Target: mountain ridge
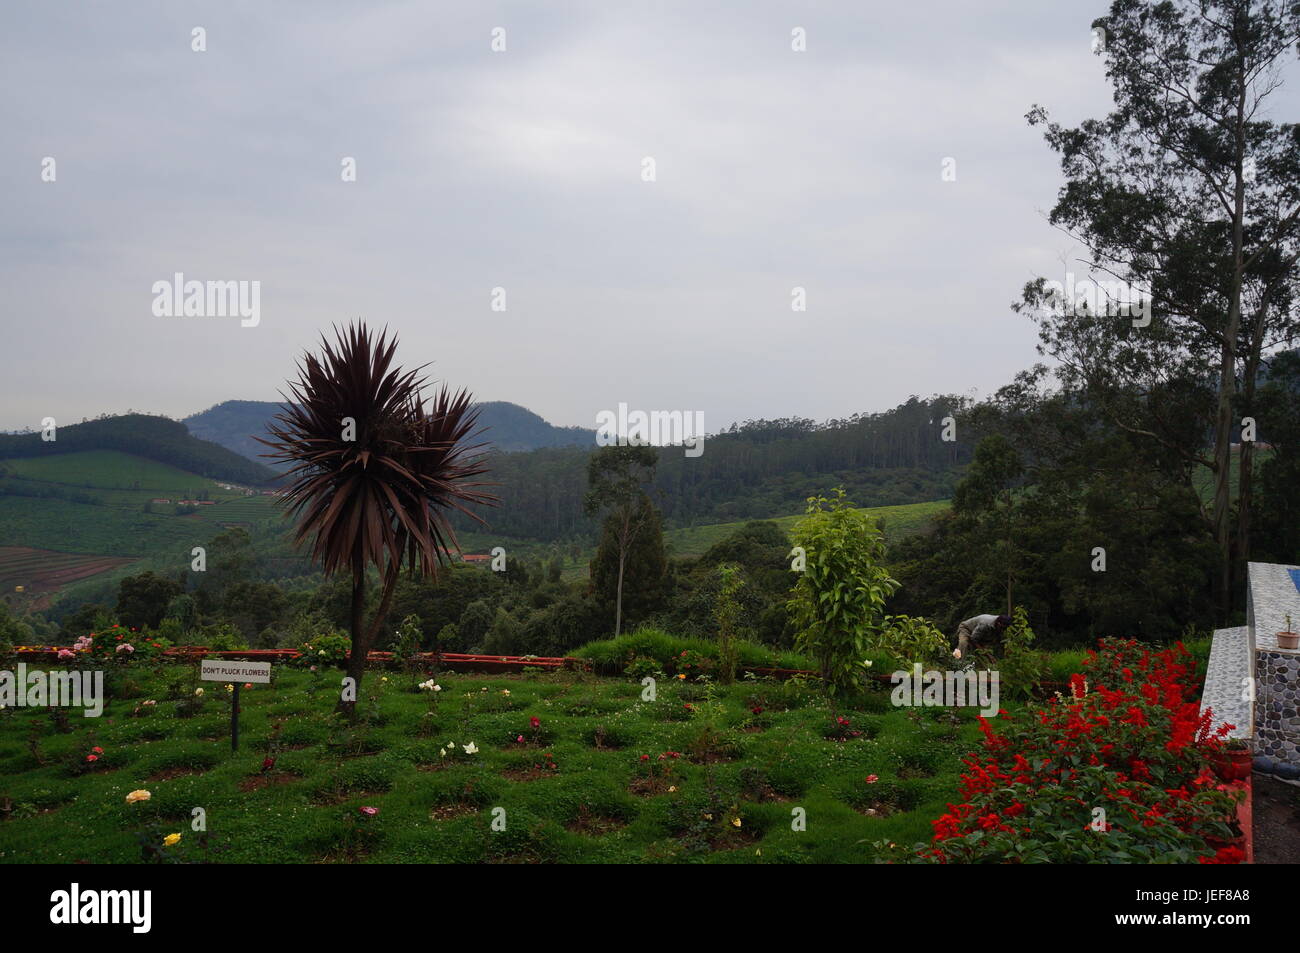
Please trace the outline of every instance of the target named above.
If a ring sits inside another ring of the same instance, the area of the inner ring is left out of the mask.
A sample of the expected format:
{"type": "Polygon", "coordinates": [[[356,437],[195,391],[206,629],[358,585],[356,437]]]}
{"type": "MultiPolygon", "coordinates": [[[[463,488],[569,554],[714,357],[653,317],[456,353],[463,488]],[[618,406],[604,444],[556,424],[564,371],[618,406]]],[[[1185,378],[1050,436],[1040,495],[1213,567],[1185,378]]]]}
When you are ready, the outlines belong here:
{"type": "MultiPolygon", "coordinates": [[[[486,401],[473,404],[479,413],[480,440],[500,452],[522,452],[551,447],[595,446],[596,431],[574,426],[565,427],[552,424],[534,412],[520,405],[504,401],[486,401]]],[[[282,406],[282,402],[233,400],[222,401],[203,411],[182,418],[181,422],[193,436],[219,445],[247,459],[275,469],[284,467],[261,457],[269,450],[255,438],[266,435],[266,425],[282,406]]]]}

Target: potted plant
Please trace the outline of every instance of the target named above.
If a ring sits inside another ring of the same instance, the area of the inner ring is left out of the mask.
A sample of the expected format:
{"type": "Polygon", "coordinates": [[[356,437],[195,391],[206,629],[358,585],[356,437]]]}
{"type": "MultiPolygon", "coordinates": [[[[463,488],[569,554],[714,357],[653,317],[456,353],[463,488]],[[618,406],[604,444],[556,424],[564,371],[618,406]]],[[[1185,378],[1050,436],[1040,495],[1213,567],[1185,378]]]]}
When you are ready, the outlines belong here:
{"type": "Polygon", "coordinates": [[[1292,626],[1291,617],[1288,613],[1286,616],[1286,630],[1278,632],[1276,636],[1279,648],[1284,649],[1295,649],[1300,648],[1300,633],[1293,631],[1292,626]]]}
{"type": "Polygon", "coordinates": [[[1240,738],[1229,738],[1222,751],[1217,768],[1217,772],[1224,781],[1229,782],[1244,780],[1251,776],[1253,765],[1252,753],[1246,741],[1240,738]]]}

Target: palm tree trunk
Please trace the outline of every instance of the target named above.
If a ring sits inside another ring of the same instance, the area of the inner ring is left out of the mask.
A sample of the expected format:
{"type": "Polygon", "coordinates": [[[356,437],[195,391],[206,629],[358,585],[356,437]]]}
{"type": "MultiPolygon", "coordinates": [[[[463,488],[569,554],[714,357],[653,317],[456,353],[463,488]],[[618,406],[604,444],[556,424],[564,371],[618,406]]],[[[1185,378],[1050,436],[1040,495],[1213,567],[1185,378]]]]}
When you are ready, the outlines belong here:
{"type": "MultiPolygon", "coordinates": [[[[364,608],[366,586],[364,571],[354,573],[350,610],[350,650],[345,675],[352,680],[351,686],[354,693],[358,692],[363,675],[368,647],[365,643],[364,608]]],[[[341,694],[335,710],[347,714],[355,719],[356,700],[346,700],[341,694]]]]}
{"type": "MultiPolygon", "coordinates": [[[[398,565],[394,564],[386,570],[380,603],[369,625],[364,625],[365,580],[363,575],[354,579],[351,610],[352,618],[351,648],[345,674],[352,680],[352,687],[358,698],[360,686],[366,667],[367,657],[390,607],[399,573],[398,565]]],[[[356,719],[356,701],[344,701],[341,696],[335,710],[349,714],[350,718],[356,719]]]]}

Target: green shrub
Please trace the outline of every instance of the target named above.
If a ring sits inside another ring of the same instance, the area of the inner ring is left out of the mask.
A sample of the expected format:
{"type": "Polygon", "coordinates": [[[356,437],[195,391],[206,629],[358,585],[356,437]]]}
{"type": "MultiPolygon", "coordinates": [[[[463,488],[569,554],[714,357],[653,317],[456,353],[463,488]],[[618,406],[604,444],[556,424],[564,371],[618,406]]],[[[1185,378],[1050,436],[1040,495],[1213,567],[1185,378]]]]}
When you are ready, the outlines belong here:
{"type": "Polygon", "coordinates": [[[301,666],[322,665],[341,665],[345,663],[349,653],[351,644],[349,636],[333,631],[328,631],[303,643],[299,648],[301,655],[296,661],[301,666]]]}

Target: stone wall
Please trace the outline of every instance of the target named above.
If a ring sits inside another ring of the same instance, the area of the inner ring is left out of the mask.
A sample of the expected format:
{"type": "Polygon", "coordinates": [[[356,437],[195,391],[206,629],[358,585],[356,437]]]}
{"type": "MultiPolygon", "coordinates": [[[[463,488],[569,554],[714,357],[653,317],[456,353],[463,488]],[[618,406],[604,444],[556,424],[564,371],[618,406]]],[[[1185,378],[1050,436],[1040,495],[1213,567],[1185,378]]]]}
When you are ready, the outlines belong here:
{"type": "Polygon", "coordinates": [[[1273,758],[1300,767],[1300,653],[1274,650],[1258,649],[1256,653],[1256,694],[1254,736],[1254,754],[1273,758]]]}

